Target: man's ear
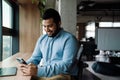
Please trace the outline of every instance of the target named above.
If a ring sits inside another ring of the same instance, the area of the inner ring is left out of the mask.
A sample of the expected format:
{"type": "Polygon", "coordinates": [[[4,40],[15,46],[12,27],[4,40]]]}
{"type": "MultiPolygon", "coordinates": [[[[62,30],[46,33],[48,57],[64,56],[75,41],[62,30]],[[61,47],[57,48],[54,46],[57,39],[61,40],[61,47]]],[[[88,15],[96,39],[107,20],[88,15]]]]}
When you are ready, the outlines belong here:
{"type": "Polygon", "coordinates": [[[61,25],[61,21],[59,21],[59,25],[61,25]]]}
{"type": "Polygon", "coordinates": [[[61,21],[59,21],[58,24],[55,25],[58,27],[60,27],[61,23],[61,21]]]}

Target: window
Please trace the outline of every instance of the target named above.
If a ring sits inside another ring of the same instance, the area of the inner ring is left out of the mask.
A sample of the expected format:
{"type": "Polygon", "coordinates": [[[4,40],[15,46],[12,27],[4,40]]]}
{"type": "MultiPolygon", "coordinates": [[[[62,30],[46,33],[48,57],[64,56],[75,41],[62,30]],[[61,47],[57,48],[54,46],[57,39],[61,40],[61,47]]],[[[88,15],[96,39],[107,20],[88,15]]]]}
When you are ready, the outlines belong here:
{"type": "MultiPolygon", "coordinates": [[[[11,6],[9,5],[8,4],[8,3],[3,0],[2,1],[2,26],[6,28],[4,29],[8,28],[8,29],[12,28],[12,16],[13,12],[12,14],[13,11],[11,6]]],[[[11,53],[12,49],[12,46],[11,48],[12,43],[11,39],[12,41],[12,37],[10,36],[5,35],[5,37],[3,34],[3,41],[2,39],[3,43],[3,48],[2,52],[3,50],[2,54],[2,58],[3,60],[7,58],[12,55],[12,51],[11,53]]],[[[9,35],[11,35],[10,33],[9,35]]],[[[5,31],[5,33],[6,33],[6,32],[5,31]]]]}
{"type": "Polygon", "coordinates": [[[12,28],[12,16],[13,12],[12,14],[13,11],[11,6],[9,4],[8,6],[8,2],[7,4],[4,0],[2,0],[2,6],[3,4],[2,11],[2,26],[9,28],[12,28]]]}
{"type": "Polygon", "coordinates": [[[2,58],[3,60],[7,58],[12,55],[12,45],[11,47],[12,44],[12,40],[11,42],[12,39],[11,38],[13,37],[9,36],[3,36],[3,53],[2,58]]]}
{"type": "Polygon", "coordinates": [[[86,38],[93,37],[94,39],[95,35],[95,24],[96,23],[93,22],[89,23],[86,27],[86,38]]]}
{"type": "Polygon", "coordinates": [[[100,22],[99,25],[99,27],[120,27],[120,22],[100,22]]]}
{"type": "Polygon", "coordinates": [[[2,0],[0,0],[0,62],[2,59],[2,0]]]}
{"type": "MultiPolygon", "coordinates": [[[[91,22],[87,24],[89,25],[86,26],[86,38],[92,37],[95,38],[95,22],[91,22]]],[[[120,22],[99,22],[99,27],[120,27],[120,22]]]]}
{"type": "Polygon", "coordinates": [[[0,61],[5,59],[11,56],[17,52],[19,51],[19,46],[18,48],[19,44],[19,34],[18,36],[19,30],[18,22],[19,18],[18,17],[19,13],[18,15],[19,11],[18,6],[13,2],[10,0],[2,0],[0,3],[1,3],[0,6],[0,12],[2,13],[0,13],[2,17],[0,17],[1,18],[0,21],[1,25],[0,23],[0,27],[3,27],[1,28],[0,29],[0,34],[1,32],[0,39],[1,37],[0,42],[0,47],[1,45],[0,50],[1,50],[0,55],[0,61]]]}

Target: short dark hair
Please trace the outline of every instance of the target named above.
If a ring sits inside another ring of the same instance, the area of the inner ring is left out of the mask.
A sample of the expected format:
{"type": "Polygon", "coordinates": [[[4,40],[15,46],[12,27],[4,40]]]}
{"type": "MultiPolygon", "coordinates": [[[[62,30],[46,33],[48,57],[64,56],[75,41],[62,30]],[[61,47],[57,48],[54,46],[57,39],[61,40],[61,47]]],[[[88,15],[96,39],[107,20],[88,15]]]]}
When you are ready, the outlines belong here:
{"type": "Polygon", "coordinates": [[[43,21],[44,20],[51,18],[53,18],[53,19],[56,24],[60,23],[58,22],[61,21],[61,18],[58,12],[59,11],[57,11],[54,9],[50,8],[46,10],[45,11],[42,17],[43,21]]]}

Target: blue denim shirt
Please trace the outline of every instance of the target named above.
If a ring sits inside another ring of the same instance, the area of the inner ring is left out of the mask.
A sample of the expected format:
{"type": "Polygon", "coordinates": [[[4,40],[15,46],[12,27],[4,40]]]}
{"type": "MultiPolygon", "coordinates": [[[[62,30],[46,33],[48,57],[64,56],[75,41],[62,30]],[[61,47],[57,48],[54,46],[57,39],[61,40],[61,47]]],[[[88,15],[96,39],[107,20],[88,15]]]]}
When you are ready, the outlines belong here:
{"type": "Polygon", "coordinates": [[[37,42],[34,50],[32,55],[30,59],[28,59],[27,63],[32,63],[36,65],[37,65],[38,69],[37,76],[42,77],[49,77],[60,74],[65,74],[76,75],[77,73],[77,67],[75,63],[76,58],[78,49],[79,47],[77,39],[71,34],[70,33],[65,31],[62,29],[55,37],[51,37],[47,36],[47,34],[44,35],[39,38],[37,42]],[[41,61],[42,58],[43,65],[41,66],[39,65],[41,61]]]}

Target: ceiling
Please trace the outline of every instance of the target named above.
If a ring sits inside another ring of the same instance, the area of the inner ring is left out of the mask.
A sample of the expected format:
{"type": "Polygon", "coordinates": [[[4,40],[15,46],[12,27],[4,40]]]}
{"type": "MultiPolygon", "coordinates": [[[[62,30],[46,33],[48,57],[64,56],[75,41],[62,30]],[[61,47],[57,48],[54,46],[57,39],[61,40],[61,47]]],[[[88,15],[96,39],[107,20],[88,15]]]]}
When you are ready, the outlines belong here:
{"type": "Polygon", "coordinates": [[[80,23],[92,21],[120,21],[120,0],[77,0],[77,17],[78,23],[80,23]]]}
{"type": "MultiPolygon", "coordinates": [[[[120,0],[77,0],[77,7],[76,5],[77,9],[77,23],[85,23],[93,21],[119,21],[120,23],[120,0]]],[[[47,0],[47,7],[53,7],[54,9],[55,5],[56,0],[47,0]]]]}
{"type": "MultiPolygon", "coordinates": [[[[93,21],[119,21],[120,23],[120,0],[77,0],[77,7],[76,5],[77,9],[77,23],[85,23],[93,21]]],[[[53,7],[54,9],[56,1],[57,0],[47,0],[47,7],[53,7]]],[[[19,0],[17,1],[23,2],[27,1],[27,3],[31,1],[32,0],[19,0]]]]}

